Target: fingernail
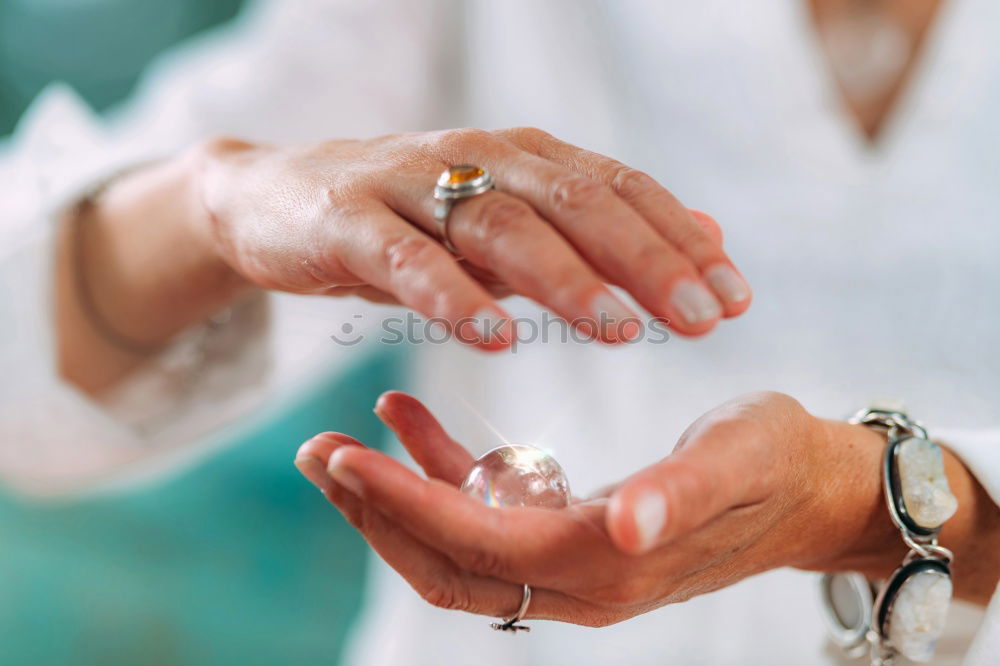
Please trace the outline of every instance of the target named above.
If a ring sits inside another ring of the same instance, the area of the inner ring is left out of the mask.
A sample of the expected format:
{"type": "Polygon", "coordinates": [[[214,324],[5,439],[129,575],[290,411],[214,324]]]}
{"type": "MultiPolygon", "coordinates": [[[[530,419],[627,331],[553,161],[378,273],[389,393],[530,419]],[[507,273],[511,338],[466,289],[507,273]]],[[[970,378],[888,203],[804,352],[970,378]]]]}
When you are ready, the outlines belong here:
{"type": "Polygon", "coordinates": [[[603,337],[625,341],[631,340],[638,336],[639,332],[638,316],[630,310],[616,298],[607,292],[599,292],[592,302],[591,309],[599,328],[602,332],[603,337]]]}
{"type": "Polygon", "coordinates": [[[657,491],[645,490],[635,501],[633,507],[633,517],[639,539],[639,549],[644,552],[654,548],[665,523],[666,507],[663,495],[657,491]]]}
{"type": "Polygon", "coordinates": [[[306,455],[297,457],[293,462],[302,475],[306,478],[321,491],[328,491],[332,485],[331,479],[321,461],[313,456],[306,455]]]}
{"type": "Polygon", "coordinates": [[[391,429],[395,430],[394,424],[392,420],[385,411],[383,411],[377,404],[376,407],[372,410],[376,417],[380,420],[387,426],[391,429]]]}
{"type": "Polygon", "coordinates": [[[726,304],[734,304],[742,302],[750,297],[750,289],[745,280],[730,266],[726,264],[716,264],[705,271],[704,276],[712,288],[722,299],[726,304]]]}
{"type": "Polygon", "coordinates": [[[343,458],[346,450],[342,448],[337,450],[331,455],[327,469],[328,475],[339,484],[354,494],[360,497],[362,494],[363,486],[359,478],[343,464],[343,458]]]}
{"type": "Polygon", "coordinates": [[[671,302],[688,324],[695,324],[715,319],[721,316],[722,310],[720,305],[712,293],[699,282],[693,280],[685,279],[676,283],[671,296],[671,302]]]}
{"type": "Polygon", "coordinates": [[[380,420],[392,429],[395,429],[393,422],[385,408],[385,404],[387,400],[387,396],[391,391],[386,391],[381,394],[376,401],[373,412],[380,420]]]}

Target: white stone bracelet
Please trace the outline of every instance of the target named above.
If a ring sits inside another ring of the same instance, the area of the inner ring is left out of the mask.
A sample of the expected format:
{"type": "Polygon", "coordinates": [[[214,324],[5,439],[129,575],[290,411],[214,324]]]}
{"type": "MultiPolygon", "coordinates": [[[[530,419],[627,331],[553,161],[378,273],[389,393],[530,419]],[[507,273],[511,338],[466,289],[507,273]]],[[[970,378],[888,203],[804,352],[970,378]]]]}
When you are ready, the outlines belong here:
{"type": "Polygon", "coordinates": [[[883,430],[888,436],[882,472],[884,491],[890,515],[909,551],[902,563],[879,588],[857,572],[826,574],[821,581],[825,616],[832,639],[850,655],[858,657],[868,650],[873,666],[889,666],[897,653],[913,661],[928,662],[933,656],[935,644],[943,631],[952,593],[951,570],[952,552],[938,545],[937,536],[942,526],[957,510],[957,500],[950,490],[940,447],[930,440],[923,426],[909,418],[901,407],[873,406],[857,413],[849,422],[883,430]]]}

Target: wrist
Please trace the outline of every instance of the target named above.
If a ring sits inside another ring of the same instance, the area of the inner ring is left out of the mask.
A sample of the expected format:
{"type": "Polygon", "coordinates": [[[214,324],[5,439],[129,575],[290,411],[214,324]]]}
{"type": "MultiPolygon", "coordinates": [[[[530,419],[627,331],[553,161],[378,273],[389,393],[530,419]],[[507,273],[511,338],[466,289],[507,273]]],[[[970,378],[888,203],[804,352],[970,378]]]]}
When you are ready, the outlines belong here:
{"type": "Polygon", "coordinates": [[[93,199],[67,214],[60,234],[56,268],[60,374],[88,393],[99,394],[135,367],[149,354],[184,328],[203,321],[228,305],[246,289],[246,282],[230,269],[210,242],[197,229],[198,206],[195,174],[184,158],[149,165],[112,181],[93,199]]]}
{"type": "Polygon", "coordinates": [[[187,233],[198,248],[204,259],[226,281],[250,283],[238,272],[238,262],[233,260],[233,244],[228,222],[231,215],[225,204],[234,185],[245,177],[235,172],[241,164],[240,158],[257,146],[237,139],[219,137],[205,140],[195,145],[178,159],[178,182],[184,214],[178,217],[185,222],[187,233]]]}
{"type": "MultiPolygon", "coordinates": [[[[810,541],[815,544],[809,556],[795,563],[798,568],[827,572],[857,571],[871,580],[885,579],[897,568],[908,550],[890,516],[884,493],[882,477],[883,457],[887,443],[885,435],[865,426],[833,420],[820,420],[832,465],[837,476],[824,485],[812,523],[816,528],[810,541]]],[[[943,454],[945,471],[951,491],[958,500],[958,510],[945,523],[939,535],[940,544],[955,553],[954,593],[956,597],[982,604],[987,603],[996,588],[1000,571],[995,562],[995,554],[1000,548],[1000,512],[987,493],[960,460],[945,446],[940,444],[943,454]]]]}
{"type": "MultiPolygon", "coordinates": [[[[860,560],[849,563],[850,572],[838,566],[834,575],[826,575],[821,581],[826,616],[833,640],[850,653],[856,653],[866,640],[869,644],[873,663],[889,663],[898,652],[916,661],[929,661],[933,655],[934,645],[943,632],[949,603],[955,594],[977,600],[967,592],[976,589],[974,584],[957,585],[953,574],[955,561],[965,559],[969,554],[960,529],[947,532],[954,542],[942,543],[939,539],[962,503],[963,492],[954,493],[952,486],[965,480],[967,472],[938,444],[930,440],[927,429],[919,422],[912,419],[898,402],[894,405],[884,402],[858,411],[848,423],[864,425],[886,436],[882,475],[887,512],[907,551],[899,566],[888,577],[880,572],[881,565],[868,565],[878,551],[868,550],[860,560]],[[859,622],[844,618],[859,617],[859,622]]],[[[976,571],[975,561],[967,571],[976,571]]]]}
{"type": "Polygon", "coordinates": [[[858,571],[873,579],[885,577],[897,567],[906,550],[887,510],[882,481],[882,466],[886,441],[885,436],[866,426],[849,424],[839,420],[819,419],[832,474],[820,490],[814,542],[821,544],[810,561],[797,565],[801,568],[819,571],[858,571]]]}
{"type": "Polygon", "coordinates": [[[204,320],[232,303],[249,285],[230,266],[209,233],[210,220],[200,198],[200,172],[185,155],[144,169],[110,187],[95,207],[96,258],[91,267],[99,281],[97,285],[110,309],[119,311],[119,325],[131,329],[133,336],[143,339],[165,341],[186,327],[204,320]],[[102,257],[114,257],[117,271],[106,271],[101,276],[102,257]]]}

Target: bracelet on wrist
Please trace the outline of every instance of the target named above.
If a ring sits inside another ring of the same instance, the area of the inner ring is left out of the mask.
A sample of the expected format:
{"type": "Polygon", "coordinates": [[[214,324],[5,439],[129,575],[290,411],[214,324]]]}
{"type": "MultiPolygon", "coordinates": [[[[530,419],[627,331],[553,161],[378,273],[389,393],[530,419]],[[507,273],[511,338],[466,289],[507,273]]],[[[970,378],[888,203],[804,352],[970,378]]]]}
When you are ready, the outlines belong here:
{"type": "Polygon", "coordinates": [[[126,167],[92,186],[80,196],[69,212],[72,276],[77,303],[86,321],[105,341],[118,349],[137,356],[148,356],[161,352],[165,345],[162,341],[156,343],[137,340],[119,331],[102,312],[98,305],[90,282],[86,249],[86,235],[92,220],[93,212],[101,195],[114,183],[125,176],[148,166],[150,162],[145,162],[126,167]]]}
{"type": "Polygon", "coordinates": [[[848,422],[867,426],[885,433],[887,440],[881,473],[888,512],[909,551],[898,568],[880,585],[855,572],[825,574],[821,580],[824,615],[832,639],[851,656],[858,657],[869,651],[873,666],[889,666],[898,653],[914,661],[925,662],[932,658],[936,642],[942,633],[952,594],[951,570],[952,552],[938,544],[937,536],[942,526],[957,510],[957,500],[950,490],[944,468],[943,454],[939,446],[930,440],[924,425],[910,419],[902,407],[874,406],[857,412],[848,422]]]}

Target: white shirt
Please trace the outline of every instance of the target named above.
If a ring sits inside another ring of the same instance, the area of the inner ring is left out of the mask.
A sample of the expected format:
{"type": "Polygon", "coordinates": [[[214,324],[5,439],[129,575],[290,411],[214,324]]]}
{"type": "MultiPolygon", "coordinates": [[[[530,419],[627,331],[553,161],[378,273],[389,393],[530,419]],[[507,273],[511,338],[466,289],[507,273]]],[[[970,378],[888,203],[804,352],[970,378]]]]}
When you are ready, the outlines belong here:
{"type": "MultiPolygon", "coordinates": [[[[1000,131],[1000,51],[993,38],[1000,7],[985,0],[950,0],[940,13],[917,71],[876,149],[867,147],[840,106],[799,0],[583,3],[566,0],[489,2],[357,3],[296,0],[262,3],[236,27],[175,55],[151,72],[137,100],[100,133],[58,93],[42,100],[21,126],[0,167],[16,213],[0,224],[0,269],[10,293],[0,298],[14,325],[0,357],[25,382],[0,394],[0,475],[26,492],[78,491],[151,465],[162,473],[207,449],[213,432],[260,399],[257,390],[224,378],[245,363],[209,364],[220,380],[195,388],[221,408],[202,414],[174,399],[167,424],[135,431],[134,407],[92,405],[58,380],[52,367],[46,287],[51,239],[44,220],[53,207],[98,175],[132,160],[169,152],[211,132],[284,142],[449,126],[538,126],[579,145],[612,155],[654,175],[691,207],[710,211],[725,229],[727,248],[756,291],[752,310],[703,339],[615,348],[556,343],[524,345],[514,354],[487,356],[453,345],[423,345],[418,352],[417,392],[459,439],[478,451],[496,444],[462,399],[511,440],[539,443],[553,449],[579,493],[618,479],[666,454],[684,427],[709,408],[745,391],[774,388],[794,396],[816,415],[839,417],[880,396],[898,396],[959,454],[996,501],[1000,496],[1000,355],[997,351],[1000,229],[1000,131]],[[23,461],[25,447],[62,453],[73,430],[93,470],[72,474],[23,461]],[[65,433],[37,427],[53,409],[64,415],[65,433]],[[49,187],[28,187],[27,162],[49,187]]],[[[825,647],[812,574],[780,570],[601,631],[544,622],[527,638],[495,635],[482,618],[432,609],[382,565],[373,574],[375,592],[351,653],[359,664],[664,663],[758,664],[837,663],[825,647]]],[[[345,355],[328,343],[329,312],[348,318],[356,302],[320,303],[274,297],[272,371],[256,363],[257,384],[286,384],[321,357],[345,355]]],[[[958,604],[937,661],[957,663],[979,616],[958,604]]],[[[994,601],[965,663],[984,664],[1000,649],[1000,609],[994,601]]],[[[240,353],[257,359],[252,326],[243,326],[240,353]]],[[[537,307],[517,299],[507,306],[518,315],[538,318],[537,307]]]]}

